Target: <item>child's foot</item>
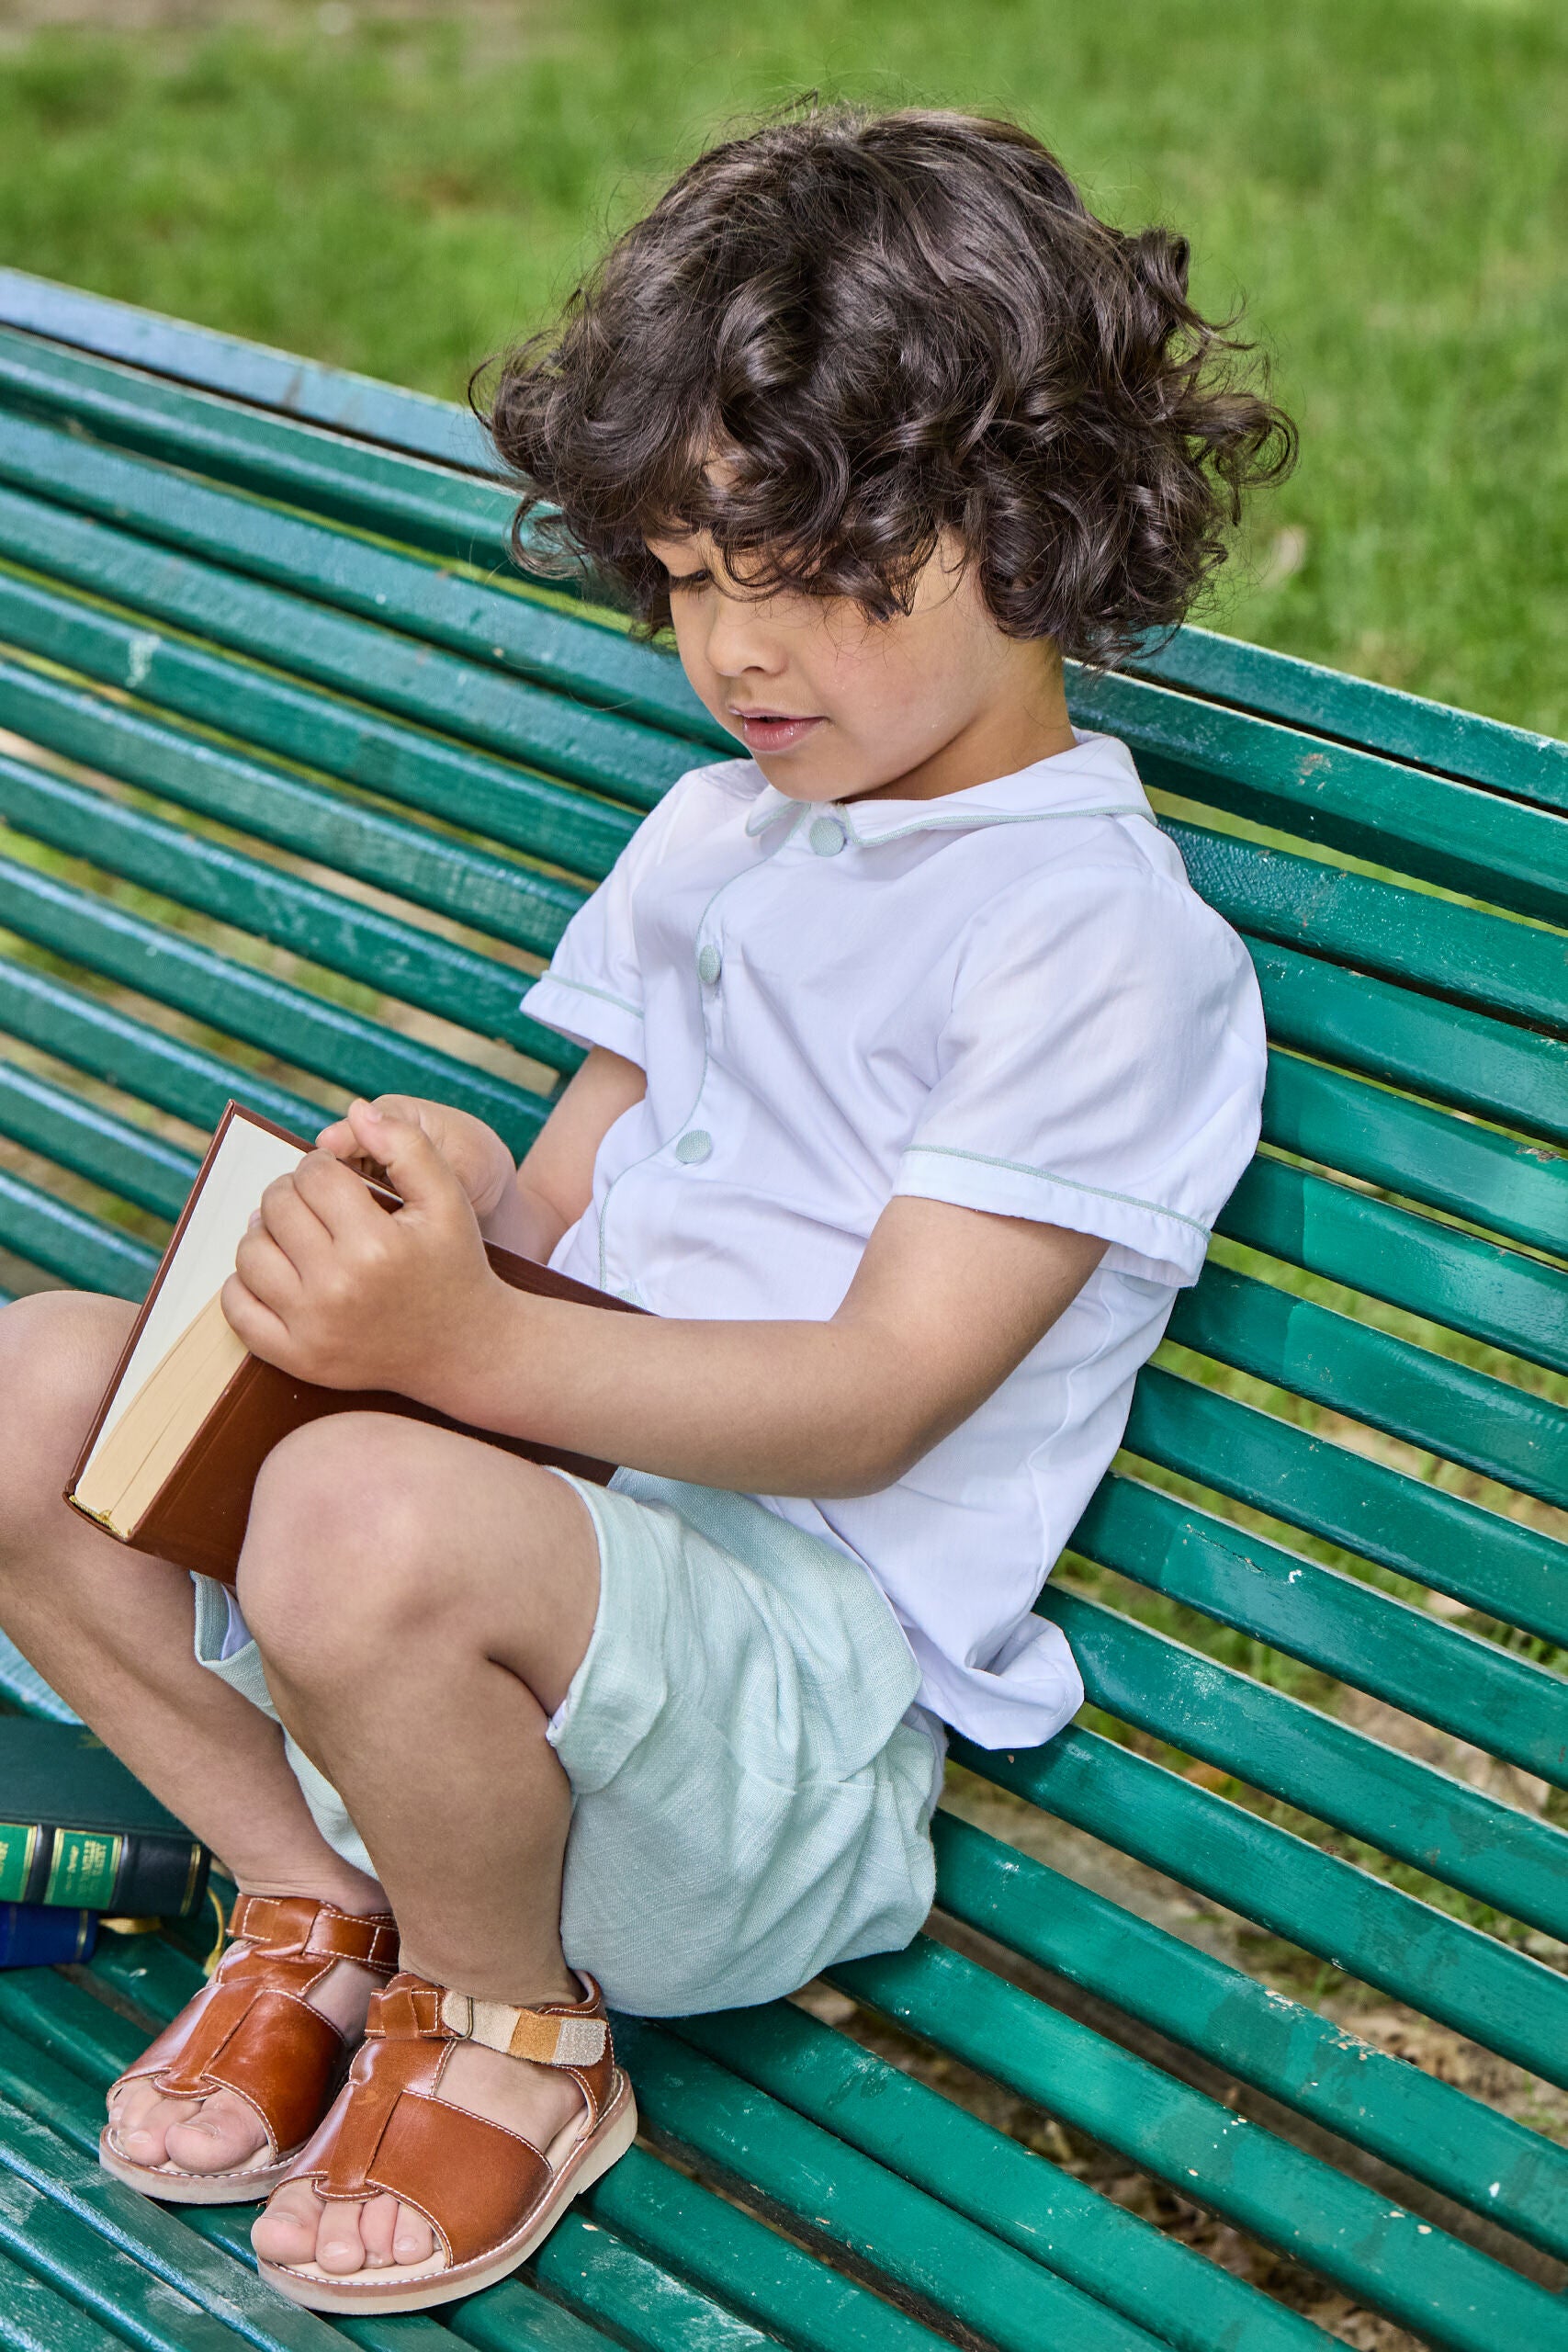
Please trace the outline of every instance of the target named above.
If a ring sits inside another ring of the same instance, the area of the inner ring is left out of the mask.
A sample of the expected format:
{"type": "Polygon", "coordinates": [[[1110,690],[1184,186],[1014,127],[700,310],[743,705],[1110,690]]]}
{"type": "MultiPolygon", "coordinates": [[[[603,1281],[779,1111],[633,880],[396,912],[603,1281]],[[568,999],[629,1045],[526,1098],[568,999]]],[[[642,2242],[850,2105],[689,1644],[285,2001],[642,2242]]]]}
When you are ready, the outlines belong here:
{"type": "MultiPolygon", "coordinates": [[[[434,2258],[437,2242],[426,2217],[416,2209],[383,2193],[360,2203],[322,2199],[308,2181],[291,2181],[279,2188],[252,2229],[252,2244],[262,2260],[293,2267],[312,2262],[335,2276],[434,2258]]],[[[569,2075],[466,2041],[454,2047],[440,2083],[442,2098],[518,2134],[542,2151],[583,2111],[582,2095],[569,2075]]]]}
{"type": "Polygon", "coordinates": [[[617,2065],[601,1991],[590,1977],[577,1978],[570,1996],[525,2007],[464,1994],[410,1971],[399,1973],[372,2004],[362,2050],[326,2120],[278,2185],[252,2233],[263,2278],[305,2307],[339,2313],[425,2310],[494,2283],[525,2261],[578,2197],[626,2154],[637,2133],[637,2109],[629,2082],[617,2065]]]}
{"type": "MultiPolygon", "coordinates": [[[[108,2097],[107,2114],[118,2149],[134,2165],[156,2169],[169,2163],[188,2173],[204,2176],[233,2171],[266,2146],[267,2135],[255,2107],[233,2090],[220,2089],[204,2098],[179,2098],[159,2092],[152,2078],[139,2077],[115,2084],[108,2097]]],[[[371,1994],[386,1983],[386,1977],[351,1961],[341,1961],[302,1997],[338,2029],[350,2051],[361,2041],[371,1994]]]]}
{"type": "Polygon", "coordinates": [[[364,2029],[370,1996],[396,1969],[398,1939],[391,1915],[350,1913],[311,1896],[241,1895],[235,1905],[229,1945],[215,1974],[110,2091],[99,2161],[118,2177],[159,2199],[189,2203],[246,2202],[279,2183],[325,2113],[364,2029]]]}

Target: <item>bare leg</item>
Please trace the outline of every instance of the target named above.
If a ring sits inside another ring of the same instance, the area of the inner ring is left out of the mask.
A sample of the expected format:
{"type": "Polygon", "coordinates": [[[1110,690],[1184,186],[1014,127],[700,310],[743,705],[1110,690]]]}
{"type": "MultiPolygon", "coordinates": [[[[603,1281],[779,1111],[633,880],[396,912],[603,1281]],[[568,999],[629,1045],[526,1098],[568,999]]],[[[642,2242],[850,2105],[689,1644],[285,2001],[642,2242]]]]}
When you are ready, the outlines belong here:
{"type": "MultiPolygon", "coordinates": [[[[389,1891],[409,1968],[476,1996],[523,2005],[581,1997],[559,1943],[561,1866],[570,1818],[570,1787],[544,1732],[588,1645],[598,1604],[598,1554],[589,1513],[567,1484],[491,1446],[387,1416],[346,1415],[302,1429],[273,1453],[258,1485],[240,1573],[240,1602],[261,1646],[274,1699],[296,1739],[339,1790],[389,1891]]],[[[424,2218],[389,2197],[327,2208],[304,2183],[279,2190],[253,2234],[263,2256],[350,2273],[368,2261],[427,2259],[434,2244],[424,2218]]],[[[581,2107],[570,2077],[467,2043],[455,2050],[443,2082],[449,2097],[544,2147],[581,2107]]]]}
{"type": "MultiPolygon", "coordinates": [[[[120,1302],[57,1292],[22,1300],[0,1313],[0,1425],[6,1430],[6,1460],[0,1482],[0,1623],[47,1680],[173,1812],[209,1846],[244,1890],[312,1894],[353,1912],[386,1908],[381,1888],[340,1860],[317,1831],[286,1758],[278,1726],[197,1663],[192,1649],[193,1596],[185,1573],[117,1545],[64,1507],[61,1492],[128,1330],[132,1311],[120,1302]]],[[[138,2083],[119,2094],[114,2115],[120,2143],[134,2160],[154,2165],[167,2158],[190,2171],[221,2170],[263,2143],[254,2110],[227,2092],[203,2101],[169,2101],[138,2083]]],[[[353,2040],[361,2030],[373,1977],[345,1962],[317,1990],[317,2002],[353,2040]]]]}

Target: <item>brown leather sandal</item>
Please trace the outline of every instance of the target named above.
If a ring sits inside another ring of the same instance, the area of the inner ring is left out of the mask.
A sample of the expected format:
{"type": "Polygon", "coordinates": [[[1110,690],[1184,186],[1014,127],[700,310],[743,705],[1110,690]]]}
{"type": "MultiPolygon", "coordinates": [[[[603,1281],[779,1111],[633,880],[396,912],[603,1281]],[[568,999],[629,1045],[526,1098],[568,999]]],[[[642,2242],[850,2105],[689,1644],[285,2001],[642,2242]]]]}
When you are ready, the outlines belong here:
{"type": "Polygon", "coordinates": [[[405,1972],[372,1998],[366,2039],[332,2110],[286,2177],[309,2181],[322,2199],[360,2202],[385,2191],[423,2213],[437,2240],[434,2257],[348,2274],[330,2274],[315,2264],[259,2264],[260,2276],[299,2304],[338,2314],[420,2311],[476,2291],[518,2268],[578,2197],[632,2145],[638,2121],[629,2080],[616,2066],[600,1988],[577,1971],[588,1992],[582,2001],[527,2008],[475,1999],[405,1972]],[[443,2099],[440,2086],[453,2050],[463,2040],[570,2073],[582,2093],[583,2109],[541,2152],[523,2136],[443,2099]]]}
{"type": "Polygon", "coordinates": [[[229,1922],[231,1942],[212,1978],[112,2087],[148,2078],[164,2096],[190,2100],[227,2088],[254,2109],[267,2135],[265,2144],[234,2170],[192,2174],[169,2162],[156,2167],[137,2163],[120,2151],[112,2119],[100,2135],[99,2163],[116,2177],[157,2199],[193,2204],[248,2203],[267,2194],[283,2178],[330,2107],[349,2064],[351,2047],[335,2023],[309,2004],[309,1992],[342,1961],[352,1961],[389,1979],[398,1964],[398,1933],[390,1914],[355,1916],[309,1897],[239,1896],[229,1922]]]}

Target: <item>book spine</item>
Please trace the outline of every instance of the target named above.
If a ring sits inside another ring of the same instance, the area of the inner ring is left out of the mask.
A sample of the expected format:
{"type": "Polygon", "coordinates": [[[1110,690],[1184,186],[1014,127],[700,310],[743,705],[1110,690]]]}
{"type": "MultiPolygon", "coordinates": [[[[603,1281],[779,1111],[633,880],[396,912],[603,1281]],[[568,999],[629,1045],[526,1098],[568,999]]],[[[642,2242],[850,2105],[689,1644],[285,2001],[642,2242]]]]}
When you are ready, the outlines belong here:
{"type": "Polygon", "coordinates": [[[97,1920],[94,1912],[15,1903],[0,1905],[0,1969],[39,1966],[85,1961],[92,1953],[96,1940],[97,1920]]]}
{"type": "Polygon", "coordinates": [[[8,1903],[127,1915],[177,1917],[197,1909],[203,1898],[211,1858],[201,1844],[184,1834],[119,1833],[63,1826],[0,1824],[0,1905],[8,1903]]]}

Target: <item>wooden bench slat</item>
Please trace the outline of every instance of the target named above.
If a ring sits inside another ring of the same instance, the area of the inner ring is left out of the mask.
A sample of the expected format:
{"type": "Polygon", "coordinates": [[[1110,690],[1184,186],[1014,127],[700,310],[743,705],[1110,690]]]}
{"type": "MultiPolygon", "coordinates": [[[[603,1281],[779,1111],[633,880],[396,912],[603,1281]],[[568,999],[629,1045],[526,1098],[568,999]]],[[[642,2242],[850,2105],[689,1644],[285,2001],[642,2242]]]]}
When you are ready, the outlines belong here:
{"type": "Polygon", "coordinates": [[[1123,1441],[1123,1452],[1169,1469],[1558,1645],[1568,1648],[1568,1544],[1295,1425],[1156,1365],[1147,1366],[1139,1378],[1123,1441]]]}
{"type": "MultiPolygon", "coordinates": [[[[0,815],[14,830],[288,952],[557,1068],[562,1065],[564,1040],[516,1009],[529,976],[490,957],[93,790],[0,753],[0,815]]],[[[575,1064],[579,1050],[566,1046],[564,1056],[575,1064]]]]}
{"type": "Polygon", "coordinates": [[[1275,1047],[1270,1052],[1263,1115],[1263,1140],[1288,1152],[1382,1187],[1543,1251],[1560,1252],[1568,1228],[1568,1159],[1275,1047]]]}
{"type": "Polygon", "coordinates": [[[179,729],[115,705],[0,656],[0,721],[44,749],[337,871],[547,958],[584,894],[578,888],[508,858],[365,806],[299,777],[278,764],[233,752],[179,729]]]}
{"type": "Polygon", "coordinates": [[[691,747],[655,728],[572,701],[543,687],[413,642],[389,629],[166,548],[21,492],[0,487],[0,550],[13,562],[383,708],[503,755],[541,764],[558,775],[644,808],[694,762],[691,747]]]}
{"type": "MultiPolygon", "coordinates": [[[[1348,1574],[1291,1552],[1156,1488],[1113,1472],[1102,1482],[1070,1538],[1071,1549],[1235,1631],[1248,1634],[1352,1688],[1361,1690],[1559,1786],[1568,1787],[1568,1680],[1509,1650],[1438,1620],[1348,1574]]],[[[1564,1874],[1557,1901],[1568,1902],[1567,1841],[1550,1866],[1564,1874]]],[[[1555,1932],[1568,1939],[1568,1921],[1560,1911],[1555,1932]]]]}
{"type": "Polygon", "coordinates": [[[1122,1721],[1408,1863],[1427,1875],[1561,1939],[1568,1939],[1568,1834],[1536,1816],[1512,1807],[1133,1618],[1054,1584],[1043,1612],[1069,1636],[1091,1702],[1122,1721]]]}
{"type": "MultiPolygon", "coordinates": [[[[1366,1194],[1333,1179],[1265,1155],[1255,1160],[1215,1225],[1215,1232],[1536,1363],[1557,1369],[1568,1368],[1568,1271],[1366,1194]]],[[[1561,1247],[1563,1185],[1557,1165],[1539,1167],[1548,1211],[1537,1231],[1550,1237],[1546,1246],[1561,1247]]],[[[1446,1206],[1461,1207],[1451,1193],[1446,1206]]]]}
{"type": "Polygon", "coordinates": [[[1145,784],[1335,849],[1548,921],[1562,922],[1568,904],[1568,825],[1559,814],[1403,765],[1354,746],[1337,743],[1122,674],[1077,675],[1068,691],[1074,719],[1123,738],[1134,752],[1145,784]]]}
{"type": "Polygon", "coordinates": [[[260,582],[307,594],[318,605],[415,637],[479,665],[630,717],[685,741],[687,765],[694,764],[707,746],[728,751],[733,742],[697,701],[675,662],[599,620],[560,611],[508,585],[496,585],[137,458],[121,455],[12,413],[0,437],[0,478],[27,492],[260,582]]]}
{"type": "MultiPolygon", "coordinates": [[[[1568,2152],[1473,2097],[1383,2051],[1209,1953],[943,1809],[933,1819],[940,1905],[948,1915],[1096,1996],[1351,2143],[1559,2258],[1568,2258],[1568,2152]]],[[[739,2051],[728,2063],[748,2071],[739,2051]]]]}
{"type": "MultiPolygon", "coordinates": [[[[824,2266],[758,2221],[635,2147],[592,2191],[574,2217],[577,2227],[558,2226],[534,2259],[543,2285],[649,2352],[687,2352],[693,2343],[728,2352],[769,2352],[778,2341],[811,2352],[939,2352],[947,2340],[824,2266]]],[[[493,2342],[510,2351],[503,2330],[525,2289],[509,2284],[500,2291],[510,2298],[493,2342]]]]}
{"type": "Polygon", "coordinates": [[[298,1132],[310,1133],[321,1123],[325,1106],[127,1014],[42,970],[0,956],[0,1030],[88,1075],[115,1083],[130,1095],[209,1134],[230,1098],[243,1101],[263,1115],[298,1132]]]}
{"type": "Polygon", "coordinates": [[[0,1131],[22,1146],[105,1187],[123,1199],[170,1219],[178,1216],[198,1170],[197,1158],[5,1059],[0,1059],[0,1131]]]}
{"type": "Polygon", "coordinates": [[[1443,775],[1457,776],[1541,806],[1568,811],[1568,748],[1561,741],[1190,625],[1162,648],[1139,656],[1137,669],[1193,694],[1214,698],[1352,745],[1364,745],[1443,775]]]}
{"type": "Polygon", "coordinates": [[[1384,1330],[1211,1261],[1196,1286],[1179,1293],[1167,1330],[1168,1340],[1349,1419],[1397,1437],[1562,1508],[1568,1508],[1568,1411],[1550,1399],[1422,1349],[1384,1330]]]}
{"type": "Polygon", "coordinates": [[[1555,1142],[1568,1141],[1568,1044],[1414,993],[1363,973],[1352,972],[1280,945],[1247,938],[1273,1041],[1555,1142]]]}
{"type": "Polygon", "coordinates": [[[1544,1366],[1568,1371],[1568,1273],[1280,1159],[1255,1158],[1216,1222],[1215,1231],[1260,1252],[1314,1272],[1544,1366]]]}
{"type": "Polygon", "coordinates": [[[1019,2249],[1181,2352],[1213,2352],[1216,2345],[1235,2345],[1237,2352],[1300,2352],[1325,2340],[1312,2324],[1262,2298],[1219,2267],[988,2124],[786,2001],[673,2025],[671,2031],[746,2081],[1019,2249]]]}
{"type": "Polygon", "coordinates": [[[28,1263],[44,1269],[75,1287],[135,1300],[144,1293],[160,1256],[102,1220],[57,1199],[4,1167],[0,1167],[0,1246],[28,1263]]]}
{"type": "MultiPolygon", "coordinates": [[[[0,2302],[4,2307],[4,2342],[17,2352],[123,2352],[124,2338],[112,2334],[78,2303],[45,2282],[44,2277],[7,2255],[0,2258],[0,2302]]],[[[47,2219],[39,2240],[28,2227],[28,2212],[36,2212],[36,2200],[28,2188],[8,2176],[0,2184],[0,2229],[8,2242],[57,2278],[69,2263],[68,2246],[51,2243],[47,2219]]]]}
{"type": "Polygon", "coordinates": [[[1548,1030],[1568,1028],[1563,989],[1568,977],[1568,951],[1561,933],[1275,846],[1269,846],[1166,815],[1161,827],[1178,844],[1192,884],[1230,922],[1258,937],[1491,1011],[1504,1012],[1548,1030]]]}
{"type": "Polygon", "coordinates": [[[537,1131],[547,1108],[536,1096],[441,1051],[204,946],[197,941],[103,899],[93,898],[19,862],[0,857],[0,886],[7,927],[40,946],[245,1043],[287,1057],[289,1064],[359,1095],[401,1091],[451,1102],[485,1119],[520,1156],[537,1131]]]}
{"type": "Polygon", "coordinates": [[[1076,1724],[1037,1751],[987,1752],[956,1737],[950,1752],[964,1767],[1185,1885],[1553,2083],[1568,2087],[1568,1982],[1549,1968],[1337,1856],[1076,1724]]]}
{"type": "Polygon", "coordinates": [[[232,397],[468,470],[489,472],[494,458],[477,422],[467,410],[448,402],[15,269],[0,269],[0,315],[11,325],[232,397]]]}
{"type": "MultiPolygon", "coordinates": [[[[922,1934],[907,1951],[856,1961],[829,1971],[830,1981],[885,2017],[944,2049],[1335,2282],[1354,2297],[1415,2328],[1432,2345],[1501,2352],[1522,2329],[1545,2329],[1544,2342],[1568,2346],[1568,2312],[1543,2289],[1146,2062],[922,1934]]],[[[700,2041],[704,2021],[694,2018],[682,2030],[700,2041]]]]}
{"type": "Polygon", "coordinates": [[[69,669],[286,761],[295,762],[596,880],[607,872],[638,821],[635,814],[513,763],[415,729],[317,687],[292,681],[161,628],[154,630],[48,584],[0,571],[0,640],[69,669]]]}
{"type": "Polygon", "coordinates": [[[846,2143],[705,2059],[660,2028],[626,2018],[617,2021],[618,2041],[637,2070],[640,2106],[654,2136],[732,2178],[743,2179],[784,2222],[848,2255],[897,2292],[913,2297],[1003,2352],[1032,2352],[1042,2342],[1083,2346],[1085,2352],[1155,2352],[1156,2339],[1130,2319],[1080,2290],[1051,2266],[1022,2253],[960,2211],[862,2155],[846,2143]]]}
{"type": "Polygon", "coordinates": [[[1156,2352],[1158,2340],[1120,2311],[1114,2312],[990,2232],[700,2054],[700,2051],[652,2024],[617,2019],[617,2046],[625,2049],[651,2131],[733,2177],[750,2182],[770,2203],[910,2292],[938,2306],[1000,2352],[1037,2352],[1042,2344],[1081,2346],[1084,2352],[1156,2352]]]}
{"type": "Polygon", "coordinates": [[[1325,2352],[1322,2334],[1301,2317],[1262,2298],[1222,2269],[930,2087],[784,2001],[738,2016],[733,2012],[675,2024],[671,2030],[733,2073],[1050,2268],[1182,2352],[1213,2352],[1217,2344],[1242,2352],[1325,2352]]]}
{"type": "Polygon", "coordinates": [[[48,422],[64,421],[95,439],[463,563],[509,568],[509,531],[516,501],[502,485],[292,420],[281,421],[223,399],[168,385],[125,367],[0,327],[0,403],[48,422]]]}

